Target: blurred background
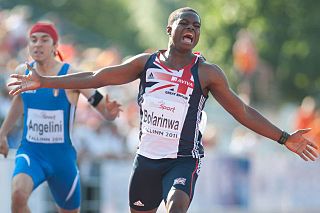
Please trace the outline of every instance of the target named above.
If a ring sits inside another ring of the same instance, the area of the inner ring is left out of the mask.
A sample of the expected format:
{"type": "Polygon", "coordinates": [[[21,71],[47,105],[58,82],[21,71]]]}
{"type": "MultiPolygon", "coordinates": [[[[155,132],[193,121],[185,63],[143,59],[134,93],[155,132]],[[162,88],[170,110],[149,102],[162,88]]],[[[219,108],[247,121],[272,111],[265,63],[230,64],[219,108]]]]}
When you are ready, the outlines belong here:
{"type": "MultiPolygon", "coordinates": [[[[55,23],[60,33],[60,49],[66,61],[81,70],[92,70],[119,63],[126,58],[142,52],[150,52],[167,48],[166,26],[168,15],[178,7],[191,6],[200,13],[202,22],[200,42],[195,50],[201,52],[209,62],[218,64],[225,72],[231,86],[245,102],[253,106],[278,126],[288,131],[309,127],[313,128],[307,137],[320,142],[320,92],[319,58],[320,52],[320,1],[302,0],[215,0],[187,1],[177,0],[97,0],[93,1],[81,0],[57,0],[53,1],[33,0],[0,0],[0,124],[9,110],[11,98],[8,94],[6,83],[18,64],[30,60],[26,47],[29,26],[39,20],[49,20],[55,23]]],[[[208,115],[208,122],[203,141],[206,152],[196,190],[189,212],[320,212],[319,191],[319,160],[312,162],[305,162],[278,144],[268,139],[264,138],[241,126],[211,97],[204,108],[208,115]]],[[[101,88],[102,92],[107,93],[123,105],[123,114],[113,122],[104,121],[92,111],[84,98],[80,99],[77,110],[74,132],[74,144],[77,150],[82,184],[82,212],[91,213],[109,213],[128,212],[128,182],[131,171],[132,162],[138,141],[139,116],[136,99],[139,81],[125,85],[101,88]]],[[[11,177],[14,165],[14,153],[21,137],[21,122],[18,122],[9,137],[10,153],[8,160],[0,156],[0,211],[5,213],[10,212],[10,195],[11,177]]],[[[31,196],[30,205],[32,212],[47,213],[56,212],[48,188],[45,183],[31,196]]],[[[158,212],[165,212],[162,205],[158,212]]]]}

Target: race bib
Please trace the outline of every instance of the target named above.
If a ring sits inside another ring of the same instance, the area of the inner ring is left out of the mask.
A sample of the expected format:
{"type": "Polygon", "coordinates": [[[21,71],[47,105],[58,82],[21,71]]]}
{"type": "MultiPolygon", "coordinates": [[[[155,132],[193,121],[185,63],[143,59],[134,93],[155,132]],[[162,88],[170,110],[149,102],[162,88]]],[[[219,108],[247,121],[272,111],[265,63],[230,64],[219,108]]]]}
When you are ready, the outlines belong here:
{"type": "Polygon", "coordinates": [[[172,139],[180,138],[180,136],[184,121],[186,112],[186,108],[185,104],[180,103],[172,101],[164,100],[152,97],[147,97],[142,104],[142,111],[143,115],[142,120],[142,134],[150,134],[172,139]]]}
{"type": "Polygon", "coordinates": [[[27,121],[26,126],[27,124],[27,132],[26,139],[31,142],[40,143],[64,143],[64,127],[63,110],[44,110],[32,109],[28,109],[27,121]]]}

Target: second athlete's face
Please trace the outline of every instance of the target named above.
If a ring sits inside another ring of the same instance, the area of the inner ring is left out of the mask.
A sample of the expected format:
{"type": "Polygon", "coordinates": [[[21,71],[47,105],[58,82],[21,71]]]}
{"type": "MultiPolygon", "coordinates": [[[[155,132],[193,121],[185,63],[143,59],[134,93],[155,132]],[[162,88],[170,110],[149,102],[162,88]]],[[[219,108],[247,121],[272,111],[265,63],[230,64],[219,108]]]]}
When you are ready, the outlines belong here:
{"type": "Polygon", "coordinates": [[[54,57],[54,54],[56,50],[56,46],[53,42],[53,40],[48,34],[40,32],[36,32],[36,33],[31,34],[29,40],[29,52],[32,58],[37,61],[43,61],[52,57],[54,57]]]}
{"type": "Polygon", "coordinates": [[[180,47],[184,49],[193,49],[197,44],[199,40],[200,34],[200,28],[201,24],[200,21],[200,17],[196,14],[192,12],[182,12],[177,19],[173,22],[171,26],[168,26],[167,30],[169,34],[171,37],[172,41],[175,46],[180,47]]]}

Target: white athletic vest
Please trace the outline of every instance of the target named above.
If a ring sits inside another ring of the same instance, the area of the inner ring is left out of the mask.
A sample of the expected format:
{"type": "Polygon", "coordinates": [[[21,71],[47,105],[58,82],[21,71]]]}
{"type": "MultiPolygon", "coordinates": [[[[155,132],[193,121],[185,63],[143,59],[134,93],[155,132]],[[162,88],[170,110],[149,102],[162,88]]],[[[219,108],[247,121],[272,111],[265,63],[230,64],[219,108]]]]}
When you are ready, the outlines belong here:
{"type": "Polygon", "coordinates": [[[196,55],[190,64],[179,70],[173,70],[160,63],[161,51],[153,54],[146,63],[145,68],[140,77],[140,85],[138,99],[138,103],[140,107],[140,141],[137,153],[144,156],[152,159],[171,158],[176,158],[179,156],[191,156],[195,158],[203,157],[204,153],[201,141],[202,135],[200,131],[200,123],[204,106],[207,99],[203,94],[198,77],[198,66],[200,55],[196,55]]]}

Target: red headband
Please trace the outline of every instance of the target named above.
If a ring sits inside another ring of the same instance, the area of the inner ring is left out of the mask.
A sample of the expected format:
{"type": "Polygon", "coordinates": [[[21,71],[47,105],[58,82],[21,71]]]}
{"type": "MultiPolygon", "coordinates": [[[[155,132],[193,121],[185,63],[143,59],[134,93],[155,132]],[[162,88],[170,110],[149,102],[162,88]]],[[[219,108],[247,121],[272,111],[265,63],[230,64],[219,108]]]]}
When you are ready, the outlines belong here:
{"type": "Polygon", "coordinates": [[[34,33],[39,32],[47,33],[53,40],[54,42],[54,44],[56,44],[58,40],[58,34],[56,29],[54,25],[49,23],[38,22],[32,26],[30,31],[29,36],[34,33]]]}

